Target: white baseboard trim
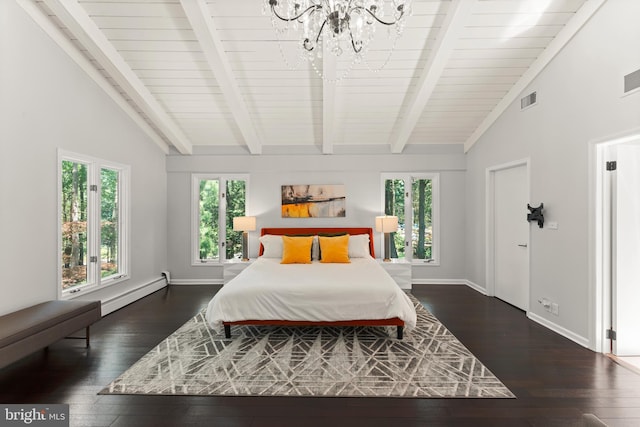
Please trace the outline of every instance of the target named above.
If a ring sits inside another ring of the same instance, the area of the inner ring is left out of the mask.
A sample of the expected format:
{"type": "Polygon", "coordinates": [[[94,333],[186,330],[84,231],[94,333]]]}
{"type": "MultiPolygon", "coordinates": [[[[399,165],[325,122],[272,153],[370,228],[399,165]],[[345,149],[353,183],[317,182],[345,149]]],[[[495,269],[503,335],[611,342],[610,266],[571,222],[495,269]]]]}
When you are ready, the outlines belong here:
{"type": "Polygon", "coordinates": [[[416,285],[465,285],[482,294],[486,296],[487,294],[486,289],[468,280],[464,279],[417,279],[411,284],[416,285]]]}
{"type": "Polygon", "coordinates": [[[466,281],[462,279],[416,279],[411,283],[414,285],[462,285],[466,284],[466,281]]]}
{"type": "Polygon", "coordinates": [[[527,317],[531,320],[543,326],[576,343],[586,348],[590,348],[588,338],[583,337],[568,330],[532,312],[528,312],[527,317]]]}
{"type": "Polygon", "coordinates": [[[101,308],[103,316],[115,311],[142,298],[167,286],[167,283],[164,276],[158,278],[134,288],[102,301],[101,308]]]}
{"type": "MultiPolygon", "coordinates": [[[[526,314],[529,319],[582,346],[589,349],[590,345],[589,339],[579,335],[542,317],[531,312],[526,314]]],[[[413,286],[428,285],[465,285],[487,297],[488,294],[485,288],[469,280],[463,279],[418,279],[413,281],[413,286]]]]}
{"type": "Polygon", "coordinates": [[[469,287],[483,295],[487,296],[488,294],[485,288],[471,281],[467,280],[465,280],[465,284],[469,287]]]}
{"type": "Polygon", "coordinates": [[[171,284],[171,279],[170,272],[165,270],[166,271],[162,271],[161,274],[164,278],[165,277],[167,284],[171,284]]]}
{"type": "Polygon", "coordinates": [[[224,285],[223,279],[171,279],[171,285],[224,285]]]}

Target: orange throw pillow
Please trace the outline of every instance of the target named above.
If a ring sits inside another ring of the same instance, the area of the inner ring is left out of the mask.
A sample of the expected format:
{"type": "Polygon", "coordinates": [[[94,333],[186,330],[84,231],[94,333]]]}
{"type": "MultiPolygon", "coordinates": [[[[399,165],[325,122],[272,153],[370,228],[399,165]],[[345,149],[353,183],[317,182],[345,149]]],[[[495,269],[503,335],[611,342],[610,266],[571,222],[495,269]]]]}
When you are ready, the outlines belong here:
{"type": "Polygon", "coordinates": [[[311,263],[311,248],[313,240],[313,236],[298,237],[282,236],[283,248],[283,254],[281,262],[283,264],[291,264],[300,263],[307,264],[311,263]]]}
{"type": "Polygon", "coordinates": [[[350,259],[348,254],[349,234],[345,235],[333,237],[319,236],[320,249],[321,255],[321,263],[350,263],[350,259]]]}

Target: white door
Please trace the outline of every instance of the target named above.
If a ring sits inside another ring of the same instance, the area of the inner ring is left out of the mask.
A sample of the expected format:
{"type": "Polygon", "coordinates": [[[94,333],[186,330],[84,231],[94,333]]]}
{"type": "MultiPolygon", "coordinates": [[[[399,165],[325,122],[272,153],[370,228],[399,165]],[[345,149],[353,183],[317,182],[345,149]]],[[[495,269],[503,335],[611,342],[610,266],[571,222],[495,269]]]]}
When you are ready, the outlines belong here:
{"type": "Polygon", "coordinates": [[[618,356],[635,356],[640,355],[640,144],[622,144],[617,147],[617,160],[614,203],[614,247],[612,305],[612,314],[613,328],[616,332],[616,338],[613,342],[613,353],[618,356]]]}
{"type": "Polygon", "coordinates": [[[527,165],[524,164],[506,169],[496,170],[494,174],[494,274],[494,290],[495,296],[525,311],[529,310],[529,225],[526,218],[528,198],[528,182],[527,165]]]}

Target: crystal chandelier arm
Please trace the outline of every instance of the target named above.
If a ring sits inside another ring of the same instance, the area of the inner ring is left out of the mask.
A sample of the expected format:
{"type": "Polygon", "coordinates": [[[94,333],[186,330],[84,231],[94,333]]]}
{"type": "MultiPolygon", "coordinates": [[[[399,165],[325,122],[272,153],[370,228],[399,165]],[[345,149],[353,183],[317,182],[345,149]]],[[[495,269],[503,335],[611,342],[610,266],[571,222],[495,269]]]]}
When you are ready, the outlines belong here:
{"type": "MultiPolygon", "coordinates": [[[[313,51],[317,44],[321,36],[323,30],[327,22],[326,19],[322,24],[315,39],[314,45],[310,45],[310,41],[307,37],[303,42],[303,46],[305,50],[310,51],[308,52],[313,51]],[[309,45],[312,47],[307,47],[309,45]]],[[[352,40],[353,42],[353,37],[352,40]]]]}
{"type": "Polygon", "coordinates": [[[377,17],[375,13],[370,11],[370,10],[360,6],[357,6],[353,9],[360,9],[365,11],[370,15],[378,22],[384,25],[390,26],[393,25],[397,24],[399,20],[403,17],[405,13],[404,9],[404,5],[399,5],[396,9],[400,12],[400,16],[397,17],[395,21],[390,22],[384,21],[377,17]]]}
{"type": "Polygon", "coordinates": [[[269,2],[271,9],[272,13],[278,18],[283,21],[289,22],[294,21],[298,19],[303,16],[310,11],[314,11],[322,8],[322,6],[315,4],[309,7],[302,12],[296,16],[291,18],[283,17],[276,11],[275,6],[277,6],[278,2],[277,0],[270,0],[269,2]]]}
{"type": "Polygon", "coordinates": [[[355,53],[357,54],[361,52],[363,47],[362,44],[363,43],[360,43],[360,47],[357,47],[355,42],[354,40],[353,33],[350,27],[349,28],[349,33],[351,41],[352,46],[355,53]]]}

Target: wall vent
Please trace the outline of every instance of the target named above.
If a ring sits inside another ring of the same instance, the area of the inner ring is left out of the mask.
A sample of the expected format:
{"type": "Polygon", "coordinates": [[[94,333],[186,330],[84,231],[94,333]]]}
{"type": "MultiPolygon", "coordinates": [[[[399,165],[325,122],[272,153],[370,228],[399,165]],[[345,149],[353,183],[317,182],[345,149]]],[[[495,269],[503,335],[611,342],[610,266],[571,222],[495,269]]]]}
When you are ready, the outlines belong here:
{"type": "Polygon", "coordinates": [[[524,110],[536,104],[537,102],[537,92],[534,91],[521,99],[521,110],[524,110]]]}
{"type": "Polygon", "coordinates": [[[640,88],[640,69],[624,76],[624,93],[626,94],[636,89],[640,88]]]}

